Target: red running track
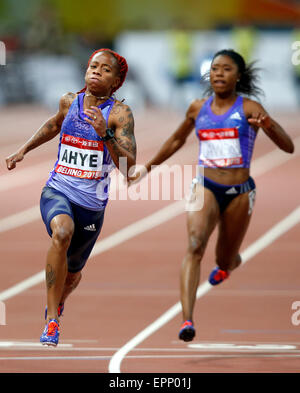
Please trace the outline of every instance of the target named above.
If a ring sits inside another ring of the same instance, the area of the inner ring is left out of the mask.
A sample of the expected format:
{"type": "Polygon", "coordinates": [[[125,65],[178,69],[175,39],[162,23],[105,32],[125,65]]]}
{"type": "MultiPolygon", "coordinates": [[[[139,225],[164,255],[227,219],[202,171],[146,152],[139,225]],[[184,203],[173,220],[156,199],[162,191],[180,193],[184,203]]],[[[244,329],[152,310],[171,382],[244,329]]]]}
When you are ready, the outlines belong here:
{"type": "MultiPolygon", "coordinates": [[[[41,190],[56,158],[57,139],[30,153],[15,171],[7,172],[4,159],[28,138],[51,113],[39,107],[21,106],[0,109],[2,123],[0,176],[1,200],[0,227],[1,251],[0,298],[6,309],[6,325],[0,326],[0,373],[57,373],[70,372],[107,373],[119,370],[123,373],[175,373],[280,372],[297,373],[300,369],[300,333],[297,316],[292,308],[293,302],[300,301],[299,284],[299,222],[295,212],[294,221],[286,232],[281,225],[274,241],[269,245],[263,237],[262,247],[222,285],[211,289],[198,299],[195,310],[196,338],[191,344],[179,341],[177,337],[182,315],[176,311],[155,330],[145,330],[179,301],[179,271],[187,242],[185,215],[184,209],[168,212],[164,222],[158,224],[162,216],[153,214],[174,204],[175,200],[114,200],[109,203],[97,253],[90,260],[85,270],[81,284],[68,300],[61,322],[61,337],[59,346],[55,349],[44,348],[38,342],[44,324],[45,288],[41,280],[26,289],[8,294],[6,290],[43,271],[46,252],[50,241],[37,210],[41,190]],[[33,207],[25,223],[23,217],[14,215],[33,207]],[[124,227],[129,238],[123,241],[120,236],[124,227]],[[139,334],[137,342],[125,347],[139,334]],[[136,225],[145,217],[149,217],[149,221],[136,225]],[[145,225],[150,222],[153,227],[149,230],[145,225]],[[100,249],[105,244],[108,249],[100,249]]],[[[300,162],[297,132],[300,114],[288,113],[275,116],[297,143],[296,151],[293,156],[280,152],[261,132],[257,138],[253,170],[258,192],[252,221],[242,248],[243,252],[299,207],[299,176],[300,162]],[[276,154],[267,160],[269,152],[276,154]]],[[[136,135],[138,146],[138,164],[149,159],[181,120],[178,114],[149,108],[145,113],[136,114],[136,135]]],[[[191,135],[185,147],[166,163],[195,165],[198,147],[195,136],[191,135]]],[[[214,265],[214,249],[216,234],[214,233],[208,246],[202,265],[201,284],[206,282],[208,274],[214,265]]]]}

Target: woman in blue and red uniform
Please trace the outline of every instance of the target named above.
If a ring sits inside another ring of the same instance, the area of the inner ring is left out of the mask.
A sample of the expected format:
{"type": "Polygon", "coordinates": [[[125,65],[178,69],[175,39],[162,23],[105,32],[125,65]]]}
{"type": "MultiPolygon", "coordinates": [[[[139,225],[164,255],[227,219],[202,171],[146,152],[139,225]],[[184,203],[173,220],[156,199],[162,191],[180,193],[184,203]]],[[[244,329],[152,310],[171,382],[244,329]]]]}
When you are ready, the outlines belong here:
{"type": "Polygon", "coordinates": [[[95,52],[90,57],[85,77],[85,86],[78,94],[68,93],[61,98],[58,112],[41,126],[28,142],[6,160],[8,169],[14,169],[17,162],[21,161],[27,153],[60,134],[58,158],[42,192],[40,204],[42,217],[52,241],[47,256],[45,273],[47,292],[46,325],[40,340],[43,344],[56,346],[59,338],[59,318],[62,313],[67,296],[76,288],[81,278],[81,272],[101,231],[105,209],[108,200],[110,171],[116,166],[127,179],[127,169],[134,165],[136,160],[136,146],[134,134],[134,122],[131,110],[128,106],[116,100],[112,95],[124,82],[128,68],[125,58],[106,47],[95,52]],[[127,167],[119,164],[119,157],[127,158],[127,167]]]}
{"type": "Polygon", "coordinates": [[[255,85],[256,77],[253,67],[246,65],[243,58],[233,50],[222,50],[214,55],[209,73],[210,89],[211,95],[207,98],[195,100],[188,109],[184,120],[164,144],[156,155],[146,164],[144,169],[131,176],[131,184],[137,181],[150,170],[152,166],[161,164],[183,146],[191,131],[195,128],[200,147],[198,161],[199,175],[193,180],[191,197],[187,209],[187,221],[189,241],[187,251],[181,268],[181,298],[183,321],[178,337],[185,341],[191,341],[195,335],[195,329],[193,325],[193,311],[200,274],[200,264],[209,238],[217,224],[219,230],[216,248],[216,268],[210,273],[209,282],[213,285],[218,284],[228,277],[232,271],[240,265],[241,261],[239,250],[249,224],[255,197],[255,184],[249,173],[250,164],[255,140],[259,127],[281,149],[289,153],[293,153],[294,147],[293,142],[279,124],[275,122],[258,102],[245,97],[255,95],[261,90],[255,85]]]}

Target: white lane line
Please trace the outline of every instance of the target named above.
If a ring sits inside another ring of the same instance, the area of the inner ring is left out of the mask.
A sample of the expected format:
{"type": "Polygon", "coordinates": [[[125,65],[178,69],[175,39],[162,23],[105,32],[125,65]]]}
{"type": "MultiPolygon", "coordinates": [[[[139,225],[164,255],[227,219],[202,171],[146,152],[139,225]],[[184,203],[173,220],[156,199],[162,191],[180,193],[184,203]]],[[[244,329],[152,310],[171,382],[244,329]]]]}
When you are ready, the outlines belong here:
{"type": "Polygon", "coordinates": [[[36,285],[40,283],[44,280],[45,276],[45,271],[43,270],[30,277],[7,289],[0,293],[0,301],[4,301],[12,297],[13,297],[29,288],[36,285]]]}
{"type": "MultiPolygon", "coordinates": [[[[200,342],[194,342],[193,344],[189,344],[185,347],[181,347],[182,342],[179,342],[180,347],[158,348],[154,348],[136,347],[132,349],[132,352],[153,352],[184,353],[213,352],[226,352],[230,353],[237,352],[263,352],[270,353],[268,352],[279,353],[300,353],[300,349],[298,344],[260,343],[236,343],[200,342]]],[[[17,351],[15,350],[26,352],[31,351],[40,352],[44,352],[51,348],[45,347],[38,342],[30,341],[0,341],[0,351],[17,351]]],[[[55,349],[56,352],[117,352],[121,347],[76,347],[73,342],[67,344],[65,340],[64,342],[59,344],[55,349]]]]}
{"type": "MultiPolygon", "coordinates": [[[[205,359],[242,358],[300,358],[300,354],[262,354],[256,353],[250,354],[246,353],[244,354],[198,354],[176,355],[131,355],[126,358],[129,359],[185,359],[194,358],[205,359]]],[[[10,360],[19,361],[25,360],[28,361],[39,360],[37,361],[44,360],[48,361],[53,360],[108,360],[112,357],[106,355],[90,356],[53,356],[41,356],[21,357],[0,357],[0,361],[6,361],[10,360]]],[[[57,349],[50,348],[49,351],[54,351],[57,349]]]]}
{"type": "Polygon", "coordinates": [[[282,165],[300,154],[300,137],[296,137],[293,141],[295,148],[294,154],[289,154],[285,153],[277,148],[262,156],[255,159],[251,165],[251,172],[255,176],[259,176],[277,167],[282,165]]]}
{"type": "Polygon", "coordinates": [[[247,344],[225,343],[194,343],[188,344],[188,348],[206,351],[225,351],[229,352],[234,351],[266,351],[266,352],[270,351],[274,352],[281,351],[296,352],[294,351],[298,349],[296,345],[288,344],[261,344],[263,343],[257,344],[247,344]]]}
{"type": "MultiPolygon", "coordinates": [[[[29,361],[36,360],[40,361],[41,360],[49,360],[47,361],[54,360],[106,360],[110,359],[110,356],[105,355],[99,356],[54,356],[48,355],[50,356],[33,356],[29,357],[27,356],[21,357],[23,356],[17,357],[0,357],[0,361],[3,360],[7,361],[8,360],[24,360],[29,361]]],[[[52,351],[56,351],[56,348],[48,348],[45,350],[52,351]]]]}
{"type": "Polygon", "coordinates": [[[300,220],[300,205],[295,210],[277,224],[274,226],[255,242],[251,245],[241,254],[242,260],[242,264],[244,264],[262,250],[267,247],[282,235],[298,224],[300,220]]]}
{"type": "MultiPolygon", "coordinates": [[[[44,348],[42,344],[38,342],[26,342],[6,341],[0,341],[0,350],[5,349],[11,349],[11,348],[15,349],[17,348],[18,350],[21,349],[31,350],[36,349],[43,350],[43,348],[44,348]]],[[[60,344],[61,349],[65,350],[68,349],[68,350],[73,349],[73,344],[60,344]]]]}
{"type": "Polygon", "coordinates": [[[39,219],[41,216],[40,209],[39,205],[37,205],[32,207],[4,218],[0,219],[0,233],[8,231],[22,226],[30,223],[34,221],[39,219]]]}
{"type": "Polygon", "coordinates": [[[96,244],[91,254],[93,256],[106,251],[117,245],[118,245],[128,240],[161,224],[168,221],[184,212],[185,201],[181,200],[171,204],[148,216],[140,220],[133,223],[113,234],[98,242],[96,244]]]}
{"type": "MultiPolygon", "coordinates": [[[[120,368],[122,361],[129,352],[138,345],[172,319],[179,313],[181,312],[181,303],[178,302],[157,319],[129,341],[114,354],[109,364],[109,373],[121,373],[120,368]]],[[[285,218],[273,227],[256,241],[249,246],[246,250],[241,253],[242,263],[244,264],[286,232],[300,222],[300,205],[296,209],[285,218]]],[[[196,296],[198,300],[214,287],[207,281],[206,281],[198,287],[196,296]]]]}
{"type": "Polygon", "coordinates": [[[53,168],[55,161],[55,157],[53,160],[33,165],[32,166],[20,169],[18,167],[13,170],[16,172],[11,172],[1,175],[0,180],[0,191],[2,192],[10,190],[17,187],[27,186],[32,183],[39,179],[43,179],[47,180],[48,177],[47,172],[49,173],[53,168]]]}

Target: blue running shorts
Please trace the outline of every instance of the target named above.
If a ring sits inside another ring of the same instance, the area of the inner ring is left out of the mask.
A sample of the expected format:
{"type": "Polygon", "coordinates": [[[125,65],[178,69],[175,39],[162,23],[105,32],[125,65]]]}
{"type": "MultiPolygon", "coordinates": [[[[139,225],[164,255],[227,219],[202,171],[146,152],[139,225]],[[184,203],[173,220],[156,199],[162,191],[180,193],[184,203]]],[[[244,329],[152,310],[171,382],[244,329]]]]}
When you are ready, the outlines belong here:
{"type": "Polygon", "coordinates": [[[67,254],[68,268],[68,272],[75,273],[82,270],[86,263],[89,256],[100,233],[103,224],[104,216],[104,210],[98,211],[89,210],[73,203],[61,192],[51,187],[45,186],[42,191],[40,202],[40,207],[42,218],[45,224],[48,233],[51,238],[52,234],[52,231],[50,227],[51,220],[56,216],[60,214],[66,214],[70,216],[74,222],[74,233],[67,254]]]}
{"type": "Polygon", "coordinates": [[[251,191],[253,194],[249,200],[249,204],[253,205],[254,203],[255,194],[256,186],[254,181],[252,177],[250,176],[247,181],[241,184],[229,185],[223,185],[215,182],[208,178],[203,176],[203,177],[200,176],[196,178],[195,182],[198,182],[204,186],[204,187],[209,189],[214,195],[216,199],[220,209],[220,213],[222,214],[231,201],[236,197],[241,194],[251,191]]]}

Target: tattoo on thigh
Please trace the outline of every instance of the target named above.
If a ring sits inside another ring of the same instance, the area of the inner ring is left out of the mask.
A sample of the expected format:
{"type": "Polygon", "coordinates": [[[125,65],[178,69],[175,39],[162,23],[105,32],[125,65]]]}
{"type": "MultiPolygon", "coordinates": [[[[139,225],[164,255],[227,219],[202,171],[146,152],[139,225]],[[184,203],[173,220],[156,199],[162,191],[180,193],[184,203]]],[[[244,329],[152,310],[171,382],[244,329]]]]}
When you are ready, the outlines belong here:
{"type": "Polygon", "coordinates": [[[50,289],[55,283],[56,279],[56,275],[51,265],[49,264],[47,264],[46,269],[46,281],[47,289],[50,289]]]}

